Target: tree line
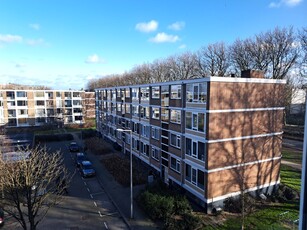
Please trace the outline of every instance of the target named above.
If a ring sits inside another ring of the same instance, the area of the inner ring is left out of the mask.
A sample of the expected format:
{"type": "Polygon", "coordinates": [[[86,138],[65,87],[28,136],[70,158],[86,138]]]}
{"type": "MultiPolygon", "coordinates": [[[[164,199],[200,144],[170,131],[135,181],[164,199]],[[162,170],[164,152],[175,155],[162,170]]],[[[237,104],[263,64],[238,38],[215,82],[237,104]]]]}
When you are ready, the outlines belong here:
{"type": "Polygon", "coordinates": [[[187,51],[181,54],[171,56],[164,59],[158,59],[150,63],[146,63],[138,65],[131,70],[121,74],[113,74],[90,80],[87,84],[88,91],[97,88],[152,83],[214,76],[224,77],[228,76],[239,77],[242,70],[254,69],[263,71],[266,78],[280,79],[287,79],[292,69],[297,76],[304,77],[307,73],[307,43],[307,27],[296,31],[291,27],[286,27],[282,28],[276,27],[275,29],[260,33],[248,38],[235,40],[232,44],[228,45],[223,42],[218,42],[201,47],[198,51],[194,52],[187,51]]]}

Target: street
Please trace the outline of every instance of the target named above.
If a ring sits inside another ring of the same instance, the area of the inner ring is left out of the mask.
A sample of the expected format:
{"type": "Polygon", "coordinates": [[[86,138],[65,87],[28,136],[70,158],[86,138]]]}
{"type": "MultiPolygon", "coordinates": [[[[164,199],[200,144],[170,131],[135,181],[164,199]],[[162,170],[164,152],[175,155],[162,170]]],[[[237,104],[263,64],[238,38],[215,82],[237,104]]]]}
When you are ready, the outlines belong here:
{"type": "MultiPolygon", "coordinates": [[[[86,179],[82,178],[77,167],[76,166],[74,157],[76,153],[70,153],[68,149],[69,142],[63,142],[51,142],[46,144],[46,146],[51,152],[60,151],[63,155],[65,164],[70,172],[74,174],[68,192],[61,204],[51,208],[48,212],[44,220],[39,224],[38,229],[50,230],[57,229],[128,229],[128,228],[120,214],[105,192],[97,177],[87,178],[86,179]]],[[[4,227],[10,229],[21,229],[14,219],[10,218],[4,227]]],[[[99,172],[96,168],[96,173],[99,174],[99,172]]]]}

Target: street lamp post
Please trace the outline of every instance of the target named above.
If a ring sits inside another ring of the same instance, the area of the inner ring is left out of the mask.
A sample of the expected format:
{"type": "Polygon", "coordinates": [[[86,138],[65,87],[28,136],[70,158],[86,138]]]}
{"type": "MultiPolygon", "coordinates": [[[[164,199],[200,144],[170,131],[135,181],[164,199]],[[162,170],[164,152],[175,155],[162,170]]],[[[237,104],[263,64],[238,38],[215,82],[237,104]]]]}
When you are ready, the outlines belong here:
{"type": "MultiPolygon", "coordinates": [[[[125,133],[123,132],[129,132],[130,134],[130,204],[131,208],[130,213],[130,218],[133,219],[133,181],[132,164],[132,130],[116,129],[117,131],[125,133]]],[[[125,140],[126,142],[126,139],[125,140]]],[[[125,149],[124,150],[125,152],[125,149]]]]}

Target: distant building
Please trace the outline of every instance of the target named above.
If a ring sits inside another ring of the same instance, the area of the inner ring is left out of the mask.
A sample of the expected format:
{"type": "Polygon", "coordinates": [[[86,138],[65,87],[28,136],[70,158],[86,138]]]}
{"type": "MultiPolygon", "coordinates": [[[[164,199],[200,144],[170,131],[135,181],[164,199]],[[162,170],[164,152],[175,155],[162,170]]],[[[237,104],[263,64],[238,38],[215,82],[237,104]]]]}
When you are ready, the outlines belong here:
{"type": "Polygon", "coordinates": [[[289,111],[290,114],[303,114],[305,111],[305,106],[306,94],[306,90],[304,89],[294,89],[292,90],[291,101],[289,111]]]}
{"type": "Polygon", "coordinates": [[[0,124],[12,127],[38,126],[50,123],[67,124],[73,124],[75,123],[80,124],[84,123],[84,103],[85,93],[84,91],[64,90],[47,90],[25,89],[0,89],[0,124]]]}
{"type": "Polygon", "coordinates": [[[283,94],[285,80],[264,79],[262,74],[258,71],[248,71],[242,74],[243,78],[212,77],[161,83],[103,88],[96,89],[96,127],[103,137],[119,144],[129,154],[131,146],[133,155],[145,162],[155,170],[166,183],[180,186],[200,201],[210,213],[212,208],[221,206],[226,198],[240,195],[242,191],[246,192],[269,193],[280,183],[281,142],[283,123],[284,105],[283,94]],[[122,132],[117,129],[132,130],[132,135],[128,132],[122,132]]]}

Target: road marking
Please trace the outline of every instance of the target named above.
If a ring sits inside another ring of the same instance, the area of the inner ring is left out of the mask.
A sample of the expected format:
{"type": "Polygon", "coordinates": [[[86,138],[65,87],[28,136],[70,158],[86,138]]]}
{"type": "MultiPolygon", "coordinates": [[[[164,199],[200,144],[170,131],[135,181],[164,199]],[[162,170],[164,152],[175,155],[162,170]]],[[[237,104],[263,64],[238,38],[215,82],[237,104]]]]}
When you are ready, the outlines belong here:
{"type": "Polygon", "coordinates": [[[92,200],[93,198],[93,197],[91,193],[90,196],[92,200]]]}
{"type": "Polygon", "coordinates": [[[84,185],[87,186],[87,184],[84,180],[84,185]]]}
{"type": "Polygon", "coordinates": [[[87,189],[90,194],[90,191],[88,187],[87,188],[87,189]]]}
{"type": "Polygon", "coordinates": [[[100,211],[98,211],[99,216],[102,217],[102,215],[100,211]]]}
{"type": "Polygon", "coordinates": [[[110,216],[117,214],[119,213],[117,212],[113,212],[115,213],[110,213],[102,215],[101,216],[101,217],[110,216]]]}
{"type": "Polygon", "coordinates": [[[94,204],[97,208],[97,204],[94,200],[94,204]]]}
{"type": "Polygon", "coordinates": [[[108,229],[108,227],[106,223],[107,222],[104,222],[105,228],[108,229]]]}

